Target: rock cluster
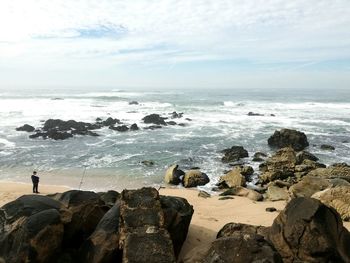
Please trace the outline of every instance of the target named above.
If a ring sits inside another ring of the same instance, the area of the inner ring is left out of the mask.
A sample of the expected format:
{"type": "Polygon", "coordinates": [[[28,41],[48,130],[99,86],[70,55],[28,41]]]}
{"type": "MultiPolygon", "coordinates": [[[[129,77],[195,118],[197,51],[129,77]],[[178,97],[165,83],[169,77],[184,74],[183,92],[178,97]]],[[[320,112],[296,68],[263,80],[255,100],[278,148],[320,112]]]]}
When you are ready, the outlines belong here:
{"type": "Polygon", "coordinates": [[[5,205],[0,210],[0,255],[7,263],[18,262],[127,262],[175,262],[183,243],[186,238],[193,212],[193,208],[185,199],[176,197],[159,196],[158,191],[152,188],[145,188],[137,190],[124,190],[120,195],[113,191],[98,194],[91,192],[73,190],[60,194],[49,196],[25,195],[5,205]],[[102,195],[107,202],[103,201],[102,195]]]}
{"type": "Polygon", "coordinates": [[[179,165],[171,165],[166,171],[164,179],[165,183],[169,184],[178,185],[182,182],[183,186],[187,188],[199,186],[207,184],[210,180],[208,176],[204,173],[197,169],[192,169],[185,172],[179,169],[178,170],[179,165]]]}

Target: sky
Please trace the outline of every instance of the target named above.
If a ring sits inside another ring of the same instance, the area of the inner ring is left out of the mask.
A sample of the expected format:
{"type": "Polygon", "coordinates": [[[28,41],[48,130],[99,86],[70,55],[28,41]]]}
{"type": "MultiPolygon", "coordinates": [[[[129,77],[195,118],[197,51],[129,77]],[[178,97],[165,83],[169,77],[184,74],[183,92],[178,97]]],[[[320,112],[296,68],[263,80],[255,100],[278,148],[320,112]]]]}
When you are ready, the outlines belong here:
{"type": "Polygon", "coordinates": [[[350,0],[344,0],[171,0],[0,0],[0,88],[23,87],[93,87],[188,88],[243,88],[248,87],[301,88],[305,87],[320,88],[350,88],[350,0]]]}

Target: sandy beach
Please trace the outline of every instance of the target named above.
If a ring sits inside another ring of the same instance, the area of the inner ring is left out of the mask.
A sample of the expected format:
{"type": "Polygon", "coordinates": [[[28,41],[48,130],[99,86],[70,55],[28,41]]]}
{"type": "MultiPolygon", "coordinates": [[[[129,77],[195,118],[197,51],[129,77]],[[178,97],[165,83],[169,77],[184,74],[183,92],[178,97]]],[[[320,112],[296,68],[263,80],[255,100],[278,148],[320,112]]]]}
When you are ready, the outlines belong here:
{"type": "MultiPolygon", "coordinates": [[[[244,197],[240,197],[236,196],[232,199],[224,200],[219,200],[219,196],[213,196],[209,198],[198,197],[199,190],[195,189],[173,188],[161,188],[159,191],[161,195],[177,196],[186,198],[192,206],[193,204],[194,212],[186,241],[180,254],[180,258],[186,257],[186,254],[194,247],[211,241],[215,239],[217,233],[226,223],[233,222],[243,223],[255,225],[270,226],[277,215],[286,205],[285,201],[270,202],[272,201],[256,202],[244,197]],[[265,212],[266,207],[273,207],[278,210],[275,212],[265,212]]],[[[32,187],[31,184],[19,183],[14,182],[0,181],[0,207],[22,195],[31,194],[32,187]]],[[[44,195],[52,193],[62,192],[70,190],[68,187],[51,185],[39,185],[40,194],[44,195]]],[[[350,230],[350,222],[344,222],[345,227],[350,230]]]]}

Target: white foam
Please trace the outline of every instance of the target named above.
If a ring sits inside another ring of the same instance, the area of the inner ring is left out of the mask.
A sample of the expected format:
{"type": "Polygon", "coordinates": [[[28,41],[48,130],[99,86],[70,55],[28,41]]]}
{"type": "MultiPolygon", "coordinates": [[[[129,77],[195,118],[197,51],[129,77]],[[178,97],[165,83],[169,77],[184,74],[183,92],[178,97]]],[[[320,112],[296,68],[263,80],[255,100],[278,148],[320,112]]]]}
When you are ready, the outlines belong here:
{"type": "Polygon", "coordinates": [[[4,138],[0,138],[0,145],[2,145],[2,147],[7,148],[15,148],[16,146],[16,144],[15,143],[8,140],[4,138]]]}

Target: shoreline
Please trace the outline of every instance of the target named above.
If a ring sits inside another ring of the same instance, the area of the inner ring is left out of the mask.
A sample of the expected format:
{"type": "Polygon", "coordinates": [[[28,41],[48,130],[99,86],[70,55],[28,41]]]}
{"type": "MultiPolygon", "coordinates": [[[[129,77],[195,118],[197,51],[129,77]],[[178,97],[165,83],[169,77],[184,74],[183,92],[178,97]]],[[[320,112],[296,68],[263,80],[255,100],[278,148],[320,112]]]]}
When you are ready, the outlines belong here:
{"type": "MultiPolygon", "coordinates": [[[[180,258],[185,258],[192,248],[214,241],[219,230],[226,224],[230,222],[242,223],[254,225],[271,226],[273,221],[284,208],[287,203],[286,201],[265,201],[259,202],[253,201],[245,197],[234,196],[233,199],[223,200],[219,200],[220,196],[214,194],[209,198],[198,197],[199,190],[195,188],[178,188],[162,187],[158,190],[161,195],[184,197],[193,206],[194,211],[186,240],[180,254],[180,258]],[[265,212],[266,207],[273,207],[278,210],[274,212],[265,212]]],[[[0,207],[9,202],[23,195],[32,194],[32,185],[27,183],[0,181],[0,207]]],[[[71,190],[72,188],[60,185],[50,185],[44,184],[39,186],[39,191],[41,195],[49,194],[71,190]]],[[[350,222],[343,222],[345,227],[350,231],[350,222]]]]}

